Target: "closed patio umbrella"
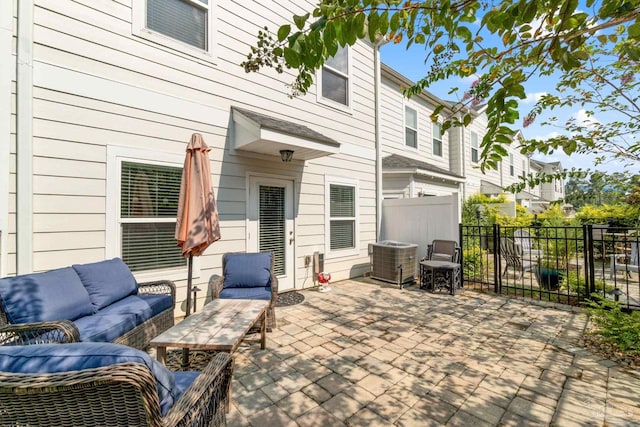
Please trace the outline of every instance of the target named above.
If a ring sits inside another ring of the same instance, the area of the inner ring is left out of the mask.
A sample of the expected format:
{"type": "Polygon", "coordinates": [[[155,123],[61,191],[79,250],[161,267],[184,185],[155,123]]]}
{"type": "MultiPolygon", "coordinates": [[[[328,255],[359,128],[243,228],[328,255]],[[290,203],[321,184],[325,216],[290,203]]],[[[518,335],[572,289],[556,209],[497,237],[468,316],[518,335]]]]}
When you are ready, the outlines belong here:
{"type": "Polygon", "coordinates": [[[220,233],[217,209],[210,177],[209,148],[200,134],[194,132],[186,148],[186,154],[182,176],[177,216],[175,237],[184,257],[188,257],[188,268],[186,316],[190,316],[191,306],[192,278],[192,268],[193,256],[199,256],[214,242],[220,239],[220,233]]]}

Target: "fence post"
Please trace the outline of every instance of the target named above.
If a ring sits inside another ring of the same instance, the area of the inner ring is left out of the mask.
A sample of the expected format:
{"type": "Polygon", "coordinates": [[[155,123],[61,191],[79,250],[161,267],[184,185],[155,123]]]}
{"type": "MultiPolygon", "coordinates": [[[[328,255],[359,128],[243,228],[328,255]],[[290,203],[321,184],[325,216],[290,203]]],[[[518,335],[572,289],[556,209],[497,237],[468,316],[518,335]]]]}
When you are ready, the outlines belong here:
{"type": "Polygon", "coordinates": [[[500,259],[500,246],[499,242],[500,236],[500,226],[497,224],[493,224],[493,230],[492,228],[493,236],[493,243],[494,265],[494,293],[501,293],[501,277],[500,270],[501,266],[500,259]]]}
{"type": "Polygon", "coordinates": [[[587,257],[587,266],[585,266],[586,274],[587,275],[588,291],[587,295],[585,297],[587,298],[596,291],[595,286],[595,261],[594,246],[593,229],[593,225],[590,224],[586,226],[585,241],[585,249],[587,257]]]}
{"type": "Polygon", "coordinates": [[[459,262],[461,266],[461,285],[464,286],[465,277],[464,276],[464,253],[463,246],[464,248],[463,233],[463,224],[459,222],[459,239],[460,253],[460,257],[459,262]]]}

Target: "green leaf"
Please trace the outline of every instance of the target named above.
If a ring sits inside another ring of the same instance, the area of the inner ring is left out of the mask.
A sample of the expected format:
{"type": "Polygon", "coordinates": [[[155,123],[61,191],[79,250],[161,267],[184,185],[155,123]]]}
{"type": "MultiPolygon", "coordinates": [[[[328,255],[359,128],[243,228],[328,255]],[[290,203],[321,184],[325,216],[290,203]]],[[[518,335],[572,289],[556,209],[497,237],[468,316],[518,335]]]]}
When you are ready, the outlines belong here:
{"type": "Polygon", "coordinates": [[[284,57],[286,62],[290,67],[294,68],[298,68],[300,65],[300,57],[298,53],[294,50],[290,48],[286,47],[284,50],[284,57]]]}
{"type": "Polygon", "coordinates": [[[306,22],[310,15],[308,13],[304,15],[294,15],[293,18],[294,22],[299,30],[302,30],[305,26],[306,22]]]}
{"type": "Polygon", "coordinates": [[[280,27],[278,31],[278,41],[281,42],[289,35],[291,30],[291,26],[287,24],[280,27]]]}
{"type": "Polygon", "coordinates": [[[629,26],[627,30],[630,38],[636,39],[640,38],[640,23],[637,22],[629,26]]]}

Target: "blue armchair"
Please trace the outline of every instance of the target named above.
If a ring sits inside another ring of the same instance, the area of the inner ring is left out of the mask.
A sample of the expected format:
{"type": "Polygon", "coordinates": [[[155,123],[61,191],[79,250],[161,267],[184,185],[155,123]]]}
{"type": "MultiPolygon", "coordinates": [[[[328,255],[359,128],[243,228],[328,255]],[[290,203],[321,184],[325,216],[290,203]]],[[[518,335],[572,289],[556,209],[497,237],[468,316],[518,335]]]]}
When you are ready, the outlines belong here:
{"type": "Polygon", "coordinates": [[[258,253],[227,253],[223,255],[222,262],[223,276],[213,279],[210,283],[210,290],[212,298],[231,299],[258,299],[271,301],[267,313],[267,330],[270,331],[276,328],[275,304],[277,300],[278,290],[278,280],[273,271],[273,254],[269,252],[260,252],[258,253]]]}

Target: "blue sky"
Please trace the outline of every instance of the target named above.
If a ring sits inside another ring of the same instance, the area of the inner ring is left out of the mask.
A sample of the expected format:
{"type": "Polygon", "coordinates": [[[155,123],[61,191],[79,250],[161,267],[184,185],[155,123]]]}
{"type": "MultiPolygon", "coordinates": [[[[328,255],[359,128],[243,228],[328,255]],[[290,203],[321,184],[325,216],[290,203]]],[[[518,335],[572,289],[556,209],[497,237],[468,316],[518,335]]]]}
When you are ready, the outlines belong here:
{"type": "MultiPolygon", "coordinates": [[[[407,51],[404,44],[394,44],[390,43],[381,48],[381,58],[383,62],[411,80],[415,82],[425,75],[427,68],[424,64],[425,52],[423,46],[413,46],[407,51]]],[[[526,86],[527,99],[520,105],[520,121],[529,112],[539,97],[549,88],[555,87],[555,81],[551,76],[546,78],[529,81],[526,86]]],[[[426,90],[445,100],[457,100],[461,98],[463,92],[469,88],[472,80],[464,81],[458,77],[454,80],[439,82],[426,90]],[[459,88],[460,92],[459,98],[448,92],[455,87],[459,88]]],[[[561,151],[547,156],[538,154],[533,157],[543,161],[560,161],[565,169],[577,168],[586,169],[594,169],[594,160],[594,156],[573,154],[569,157],[561,151]]],[[[544,115],[535,119],[533,124],[525,128],[521,126],[520,128],[526,139],[545,139],[558,129],[540,125],[544,120],[544,115]]],[[[610,161],[595,168],[599,170],[611,172],[622,171],[629,168],[619,162],[610,161]]],[[[553,115],[561,119],[570,115],[576,115],[580,117],[585,114],[577,108],[574,110],[554,111],[553,115]]],[[[634,171],[640,174],[640,166],[634,171]]]]}

